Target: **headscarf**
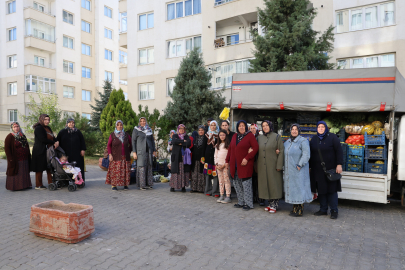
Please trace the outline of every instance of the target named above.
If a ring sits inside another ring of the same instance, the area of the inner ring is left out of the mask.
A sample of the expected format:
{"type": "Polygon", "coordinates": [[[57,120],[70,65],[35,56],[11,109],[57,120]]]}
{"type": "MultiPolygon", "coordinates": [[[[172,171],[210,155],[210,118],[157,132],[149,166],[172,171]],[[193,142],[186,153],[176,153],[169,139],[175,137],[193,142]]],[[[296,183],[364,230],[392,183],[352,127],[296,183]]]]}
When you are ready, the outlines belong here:
{"type": "Polygon", "coordinates": [[[317,124],[317,129],[319,125],[322,124],[325,126],[325,132],[322,134],[320,134],[317,130],[317,135],[321,142],[323,140],[326,135],[327,137],[327,135],[329,132],[328,126],[327,126],[326,122],[322,121],[319,121],[317,124]]]}
{"type": "Polygon", "coordinates": [[[273,124],[272,122],[268,120],[265,120],[261,123],[263,134],[266,136],[272,132],[273,132],[273,124]],[[263,127],[263,123],[267,123],[270,129],[268,133],[265,133],[263,127]]]}
{"type": "Polygon", "coordinates": [[[45,118],[50,116],[46,114],[41,114],[39,118],[38,122],[33,125],[33,129],[34,129],[38,126],[40,125],[45,126],[44,123],[45,118]]]}
{"type": "Polygon", "coordinates": [[[301,129],[299,124],[295,123],[291,125],[290,128],[290,137],[291,141],[294,141],[301,133],[301,129]],[[298,130],[298,135],[294,137],[294,136],[291,135],[292,128],[294,128],[292,127],[296,126],[298,130]]]}
{"type": "Polygon", "coordinates": [[[236,145],[249,133],[251,132],[248,129],[247,122],[244,120],[239,120],[237,123],[236,127],[237,131],[237,136],[236,145]],[[244,123],[245,125],[245,132],[243,134],[239,133],[239,127],[240,123],[244,123]]]}
{"type": "Polygon", "coordinates": [[[218,135],[219,130],[219,126],[217,122],[214,120],[213,119],[210,123],[210,125],[209,125],[207,134],[210,136],[212,135],[210,134],[218,135]],[[214,131],[211,130],[211,126],[214,122],[216,126],[216,130],[214,131]]]}
{"type": "Polygon", "coordinates": [[[66,125],[65,129],[69,132],[67,133],[73,133],[77,131],[77,128],[74,126],[73,128],[69,128],[68,125],[69,123],[73,121],[74,122],[76,121],[72,118],[68,118],[66,121],[66,125]]]}
{"type": "Polygon", "coordinates": [[[252,126],[256,129],[256,133],[255,131],[254,135],[256,137],[260,136],[259,135],[259,130],[257,125],[253,123],[252,123],[250,127],[252,126]]]}
{"type": "Polygon", "coordinates": [[[16,132],[13,131],[12,133],[15,139],[21,143],[23,148],[25,148],[28,144],[26,137],[22,131],[19,123],[18,122],[15,122],[11,123],[11,128],[12,130],[14,125],[18,125],[20,129],[20,131],[16,132]]]}
{"type": "Polygon", "coordinates": [[[114,133],[117,138],[123,143],[124,142],[125,134],[125,133],[123,121],[119,120],[117,120],[115,124],[115,128],[114,133]],[[120,123],[123,125],[123,127],[121,131],[119,131],[117,129],[117,124],[120,123]]]}
{"type": "Polygon", "coordinates": [[[177,127],[177,133],[180,139],[184,140],[184,136],[186,135],[186,129],[185,125],[181,124],[177,127]],[[179,130],[180,128],[184,128],[184,133],[180,134],[179,130]]]}
{"type": "Polygon", "coordinates": [[[139,124],[135,129],[141,132],[145,133],[146,136],[152,135],[153,134],[152,130],[148,125],[147,121],[145,117],[141,117],[139,120],[139,124]],[[144,119],[146,123],[145,126],[141,126],[140,121],[142,119],[144,119]]]}
{"type": "Polygon", "coordinates": [[[204,137],[204,133],[203,135],[199,135],[198,133],[199,129],[203,129],[204,131],[204,127],[205,126],[201,125],[199,126],[198,127],[197,136],[195,140],[195,143],[194,143],[197,147],[199,150],[203,145],[204,137]]]}

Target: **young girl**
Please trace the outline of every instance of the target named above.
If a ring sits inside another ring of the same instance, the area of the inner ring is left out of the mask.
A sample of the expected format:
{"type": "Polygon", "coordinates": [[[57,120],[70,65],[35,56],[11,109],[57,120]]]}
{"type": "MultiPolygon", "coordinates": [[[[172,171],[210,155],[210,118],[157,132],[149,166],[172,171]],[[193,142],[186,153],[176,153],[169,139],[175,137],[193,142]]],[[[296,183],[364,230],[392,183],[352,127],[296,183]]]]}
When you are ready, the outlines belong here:
{"type": "Polygon", "coordinates": [[[225,130],[221,130],[218,135],[219,139],[217,144],[215,148],[215,156],[214,156],[216,168],[219,180],[220,194],[220,198],[216,202],[223,203],[231,203],[231,185],[226,167],[225,166],[225,160],[228,152],[229,142],[227,137],[227,133],[225,130]],[[224,187],[226,191],[226,198],[224,198],[224,187]]]}
{"type": "Polygon", "coordinates": [[[68,162],[68,157],[64,155],[63,154],[59,160],[60,164],[62,164],[63,166],[63,170],[64,169],[66,173],[70,173],[73,174],[73,178],[75,179],[75,184],[77,185],[81,185],[83,182],[81,171],[81,169],[77,167],[73,167],[70,165],[64,165],[63,164],[69,163],[68,162]]]}

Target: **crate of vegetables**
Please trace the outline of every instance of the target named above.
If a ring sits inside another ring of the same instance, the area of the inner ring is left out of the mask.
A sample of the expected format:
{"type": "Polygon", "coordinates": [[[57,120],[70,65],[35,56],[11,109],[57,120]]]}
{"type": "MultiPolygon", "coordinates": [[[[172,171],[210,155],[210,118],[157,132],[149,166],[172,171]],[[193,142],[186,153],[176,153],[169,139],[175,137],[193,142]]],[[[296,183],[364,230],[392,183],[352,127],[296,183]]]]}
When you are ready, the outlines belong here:
{"type": "Polygon", "coordinates": [[[347,164],[347,166],[346,171],[357,172],[358,172],[362,173],[363,171],[363,164],[347,164]]]}
{"type": "Polygon", "coordinates": [[[385,145],[385,132],[381,132],[383,133],[380,135],[367,135],[367,131],[364,136],[365,140],[365,145],[385,145]]]}
{"type": "Polygon", "coordinates": [[[347,151],[347,155],[352,156],[364,156],[364,146],[358,145],[348,145],[347,151]]]}
{"type": "Polygon", "coordinates": [[[368,159],[386,159],[387,157],[387,147],[385,146],[365,146],[365,158],[368,159]]]}
{"type": "Polygon", "coordinates": [[[387,174],[387,162],[384,160],[374,161],[370,160],[366,160],[365,165],[365,173],[383,174],[387,174]]]}
{"type": "Polygon", "coordinates": [[[345,142],[346,143],[350,145],[363,145],[365,144],[365,140],[364,135],[352,135],[348,137],[345,142]]]}

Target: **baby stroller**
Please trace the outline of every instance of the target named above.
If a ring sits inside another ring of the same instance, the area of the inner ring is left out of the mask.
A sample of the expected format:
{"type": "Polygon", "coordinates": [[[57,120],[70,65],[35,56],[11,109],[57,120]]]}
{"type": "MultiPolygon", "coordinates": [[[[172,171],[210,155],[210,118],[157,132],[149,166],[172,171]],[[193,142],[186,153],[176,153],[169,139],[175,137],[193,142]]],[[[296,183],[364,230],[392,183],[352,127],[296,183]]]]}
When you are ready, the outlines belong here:
{"type": "MultiPolygon", "coordinates": [[[[53,183],[48,184],[48,189],[51,191],[57,190],[55,189],[65,187],[67,186],[69,191],[72,192],[74,191],[78,188],[76,187],[83,188],[85,185],[84,181],[81,185],[76,185],[73,178],[73,174],[65,172],[62,165],[58,161],[61,156],[66,154],[61,147],[55,148],[52,146],[47,149],[47,155],[48,167],[52,175],[52,179],[53,183]]],[[[67,163],[63,165],[66,165],[70,165],[74,167],[76,166],[76,162],[71,163],[67,163]]]]}

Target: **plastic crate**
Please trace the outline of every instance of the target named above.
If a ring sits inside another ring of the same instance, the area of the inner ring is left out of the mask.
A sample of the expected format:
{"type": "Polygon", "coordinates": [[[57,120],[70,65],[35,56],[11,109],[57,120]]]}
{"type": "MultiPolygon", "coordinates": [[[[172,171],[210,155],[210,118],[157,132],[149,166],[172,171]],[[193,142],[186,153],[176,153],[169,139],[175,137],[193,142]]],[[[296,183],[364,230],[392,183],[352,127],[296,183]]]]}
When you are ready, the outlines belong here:
{"type": "Polygon", "coordinates": [[[383,146],[383,149],[377,149],[376,146],[365,146],[365,158],[368,159],[380,159],[378,160],[386,159],[387,157],[387,146],[383,146]]]}
{"type": "Polygon", "coordinates": [[[317,127],[301,127],[303,126],[300,127],[302,132],[317,132],[317,127]]]}
{"type": "Polygon", "coordinates": [[[367,160],[365,162],[365,173],[382,174],[387,174],[387,162],[388,161],[384,160],[384,164],[376,164],[375,161],[371,161],[367,160]]]}
{"type": "Polygon", "coordinates": [[[289,136],[281,136],[281,137],[283,141],[284,142],[285,142],[291,137],[289,136]]]}
{"type": "Polygon", "coordinates": [[[315,134],[301,134],[299,135],[309,140],[310,142],[312,138],[312,137],[317,135],[315,134]]]}
{"type": "Polygon", "coordinates": [[[343,154],[343,158],[344,162],[346,162],[347,156],[347,146],[349,146],[345,143],[341,143],[342,150],[343,154]]]}
{"type": "Polygon", "coordinates": [[[346,138],[346,133],[344,128],[342,128],[337,134],[337,135],[339,138],[341,142],[345,142],[346,138]]]}
{"type": "Polygon", "coordinates": [[[361,172],[362,174],[363,170],[363,165],[357,164],[351,164],[347,163],[346,167],[346,171],[357,172],[361,172]]]}
{"type": "Polygon", "coordinates": [[[363,164],[364,159],[363,158],[362,156],[356,156],[348,155],[346,162],[349,164],[361,164],[359,165],[363,164]]]}
{"type": "Polygon", "coordinates": [[[364,137],[365,141],[365,145],[385,145],[385,132],[382,132],[382,135],[367,135],[367,133],[365,133],[364,137]]]}
{"type": "Polygon", "coordinates": [[[364,156],[364,146],[352,145],[348,145],[347,150],[347,155],[358,156],[364,156]]]}

